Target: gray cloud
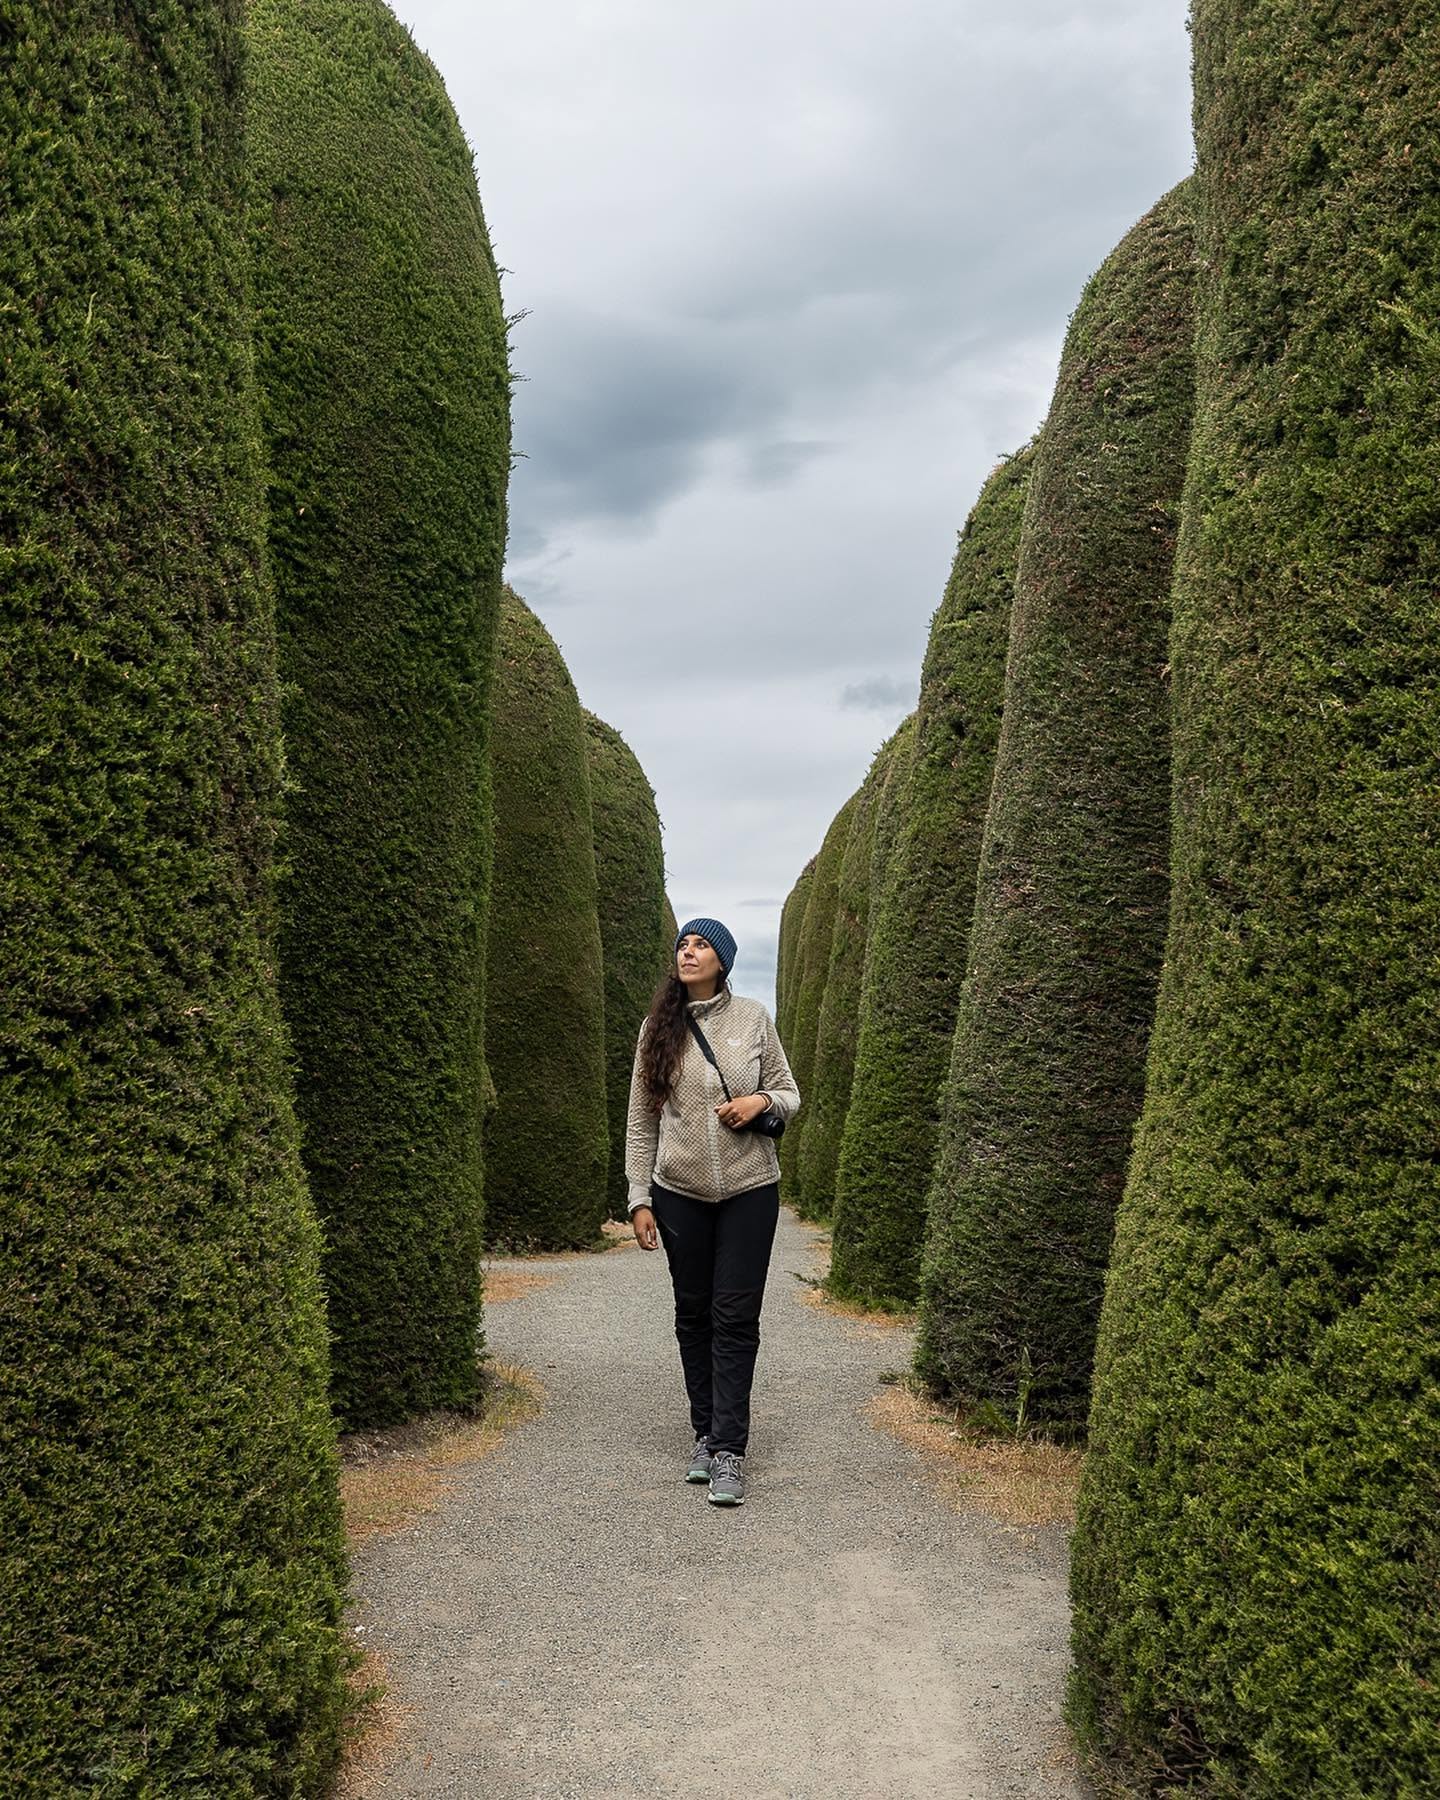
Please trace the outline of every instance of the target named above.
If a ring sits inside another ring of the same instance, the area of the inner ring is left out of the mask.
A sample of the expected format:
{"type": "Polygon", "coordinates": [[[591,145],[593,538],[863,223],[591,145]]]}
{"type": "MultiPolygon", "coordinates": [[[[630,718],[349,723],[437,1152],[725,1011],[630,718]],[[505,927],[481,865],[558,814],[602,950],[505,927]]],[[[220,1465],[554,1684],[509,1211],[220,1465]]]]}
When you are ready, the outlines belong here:
{"type": "Polygon", "coordinates": [[[847,685],[841,692],[840,705],[847,710],[904,714],[914,702],[916,689],[915,681],[882,676],[847,685]]]}
{"type": "Polygon", "coordinates": [[[524,454],[512,484],[512,508],[522,529],[542,534],[556,523],[596,517],[643,527],[665,501],[695,483],[707,443],[760,428],[778,407],[764,374],[693,331],[576,311],[558,305],[522,322],[513,336],[515,364],[527,378],[516,391],[516,446],[524,454]]]}
{"type": "Polygon", "coordinates": [[[957,531],[993,463],[1027,439],[1044,414],[1064,326],[1088,277],[1135,218],[1190,167],[1186,0],[790,0],[729,0],[725,8],[677,8],[668,0],[586,9],[550,0],[478,14],[465,0],[414,0],[405,16],[445,77],[470,136],[511,312],[529,309],[515,333],[517,467],[511,493],[511,575],[554,630],[586,702],[625,733],[658,791],[676,907],[738,916],[746,990],[767,995],[780,901],[916,689],[928,624],[947,579],[957,531]]]}

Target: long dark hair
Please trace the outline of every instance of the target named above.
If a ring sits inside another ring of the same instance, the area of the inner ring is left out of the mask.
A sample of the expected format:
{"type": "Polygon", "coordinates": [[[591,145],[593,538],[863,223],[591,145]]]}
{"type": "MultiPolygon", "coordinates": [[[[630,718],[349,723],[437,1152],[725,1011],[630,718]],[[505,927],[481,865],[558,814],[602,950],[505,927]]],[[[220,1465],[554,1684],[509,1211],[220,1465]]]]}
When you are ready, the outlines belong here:
{"type": "Polygon", "coordinates": [[[686,1048],[688,990],[673,970],[657,986],[646,1017],[641,1060],[641,1072],[644,1086],[655,1112],[659,1113],[670,1099],[686,1048]]]}

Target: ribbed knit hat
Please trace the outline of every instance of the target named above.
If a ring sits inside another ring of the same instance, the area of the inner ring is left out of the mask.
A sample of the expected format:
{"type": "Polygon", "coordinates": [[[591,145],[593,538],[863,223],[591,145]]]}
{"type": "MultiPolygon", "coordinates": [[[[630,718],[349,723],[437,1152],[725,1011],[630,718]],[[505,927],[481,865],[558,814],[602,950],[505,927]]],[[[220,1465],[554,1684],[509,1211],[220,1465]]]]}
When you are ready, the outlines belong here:
{"type": "Polygon", "coordinates": [[[695,934],[704,938],[716,952],[720,960],[723,973],[727,978],[733,967],[737,952],[736,942],[727,928],[717,920],[706,918],[695,918],[684,924],[677,933],[675,948],[677,952],[681,942],[687,935],[695,934]]]}

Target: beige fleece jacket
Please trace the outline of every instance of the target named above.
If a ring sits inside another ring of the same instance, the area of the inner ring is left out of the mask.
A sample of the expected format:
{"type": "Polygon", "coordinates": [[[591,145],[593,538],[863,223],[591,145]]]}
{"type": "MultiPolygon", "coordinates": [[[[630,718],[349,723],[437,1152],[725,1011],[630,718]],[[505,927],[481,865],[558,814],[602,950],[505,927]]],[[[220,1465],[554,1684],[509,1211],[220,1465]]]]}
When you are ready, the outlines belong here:
{"type": "MultiPolygon", "coordinates": [[[[690,1035],[672,1097],[657,1116],[641,1082],[640,1058],[645,1032],[642,1024],[632,1077],[626,1143],[626,1167],[630,1212],[650,1202],[650,1182],[696,1199],[714,1202],[779,1180],[776,1140],[753,1132],[722,1126],[713,1109],[725,1100],[719,1077],[690,1035]]],[[[770,1015],[760,1003],[725,988],[710,1000],[690,1003],[690,1012],[706,1036],[734,1098],[764,1093],[773,1109],[789,1121],[800,1107],[800,1096],[770,1015]]]]}

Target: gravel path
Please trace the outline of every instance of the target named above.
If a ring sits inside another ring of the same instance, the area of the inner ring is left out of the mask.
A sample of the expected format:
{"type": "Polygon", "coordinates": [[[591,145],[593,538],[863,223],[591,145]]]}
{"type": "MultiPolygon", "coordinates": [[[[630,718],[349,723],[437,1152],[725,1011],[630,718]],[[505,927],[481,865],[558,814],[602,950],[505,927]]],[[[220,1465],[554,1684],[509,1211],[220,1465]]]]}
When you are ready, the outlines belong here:
{"type": "Polygon", "coordinates": [[[722,1512],[680,1479],[690,1445],[663,1258],[628,1246],[599,1256],[526,1265],[554,1281],[486,1313],[492,1352],[536,1370],[548,1392],[544,1413],[461,1476],[441,1508],[404,1533],[370,1542],[356,1555],[357,1621],[384,1651],[414,1729],[375,1794],[494,1800],[590,1800],[591,1796],[749,1795],[807,1799],[1077,1800],[1087,1792],[1065,1758],[1059,1720],[1068,1636],[1062,1535],[1009,1531],[978,1514],[957,1516],[926,1478],[918,1455],[870,1427],[863,1414],[881,1372],[909,1358],[902,1334],[868,1331],[804,1303],[795,1274],[813,1267],[813,1234],[783,1213],[766,1301],[745,1507],[722,1512]]]}

